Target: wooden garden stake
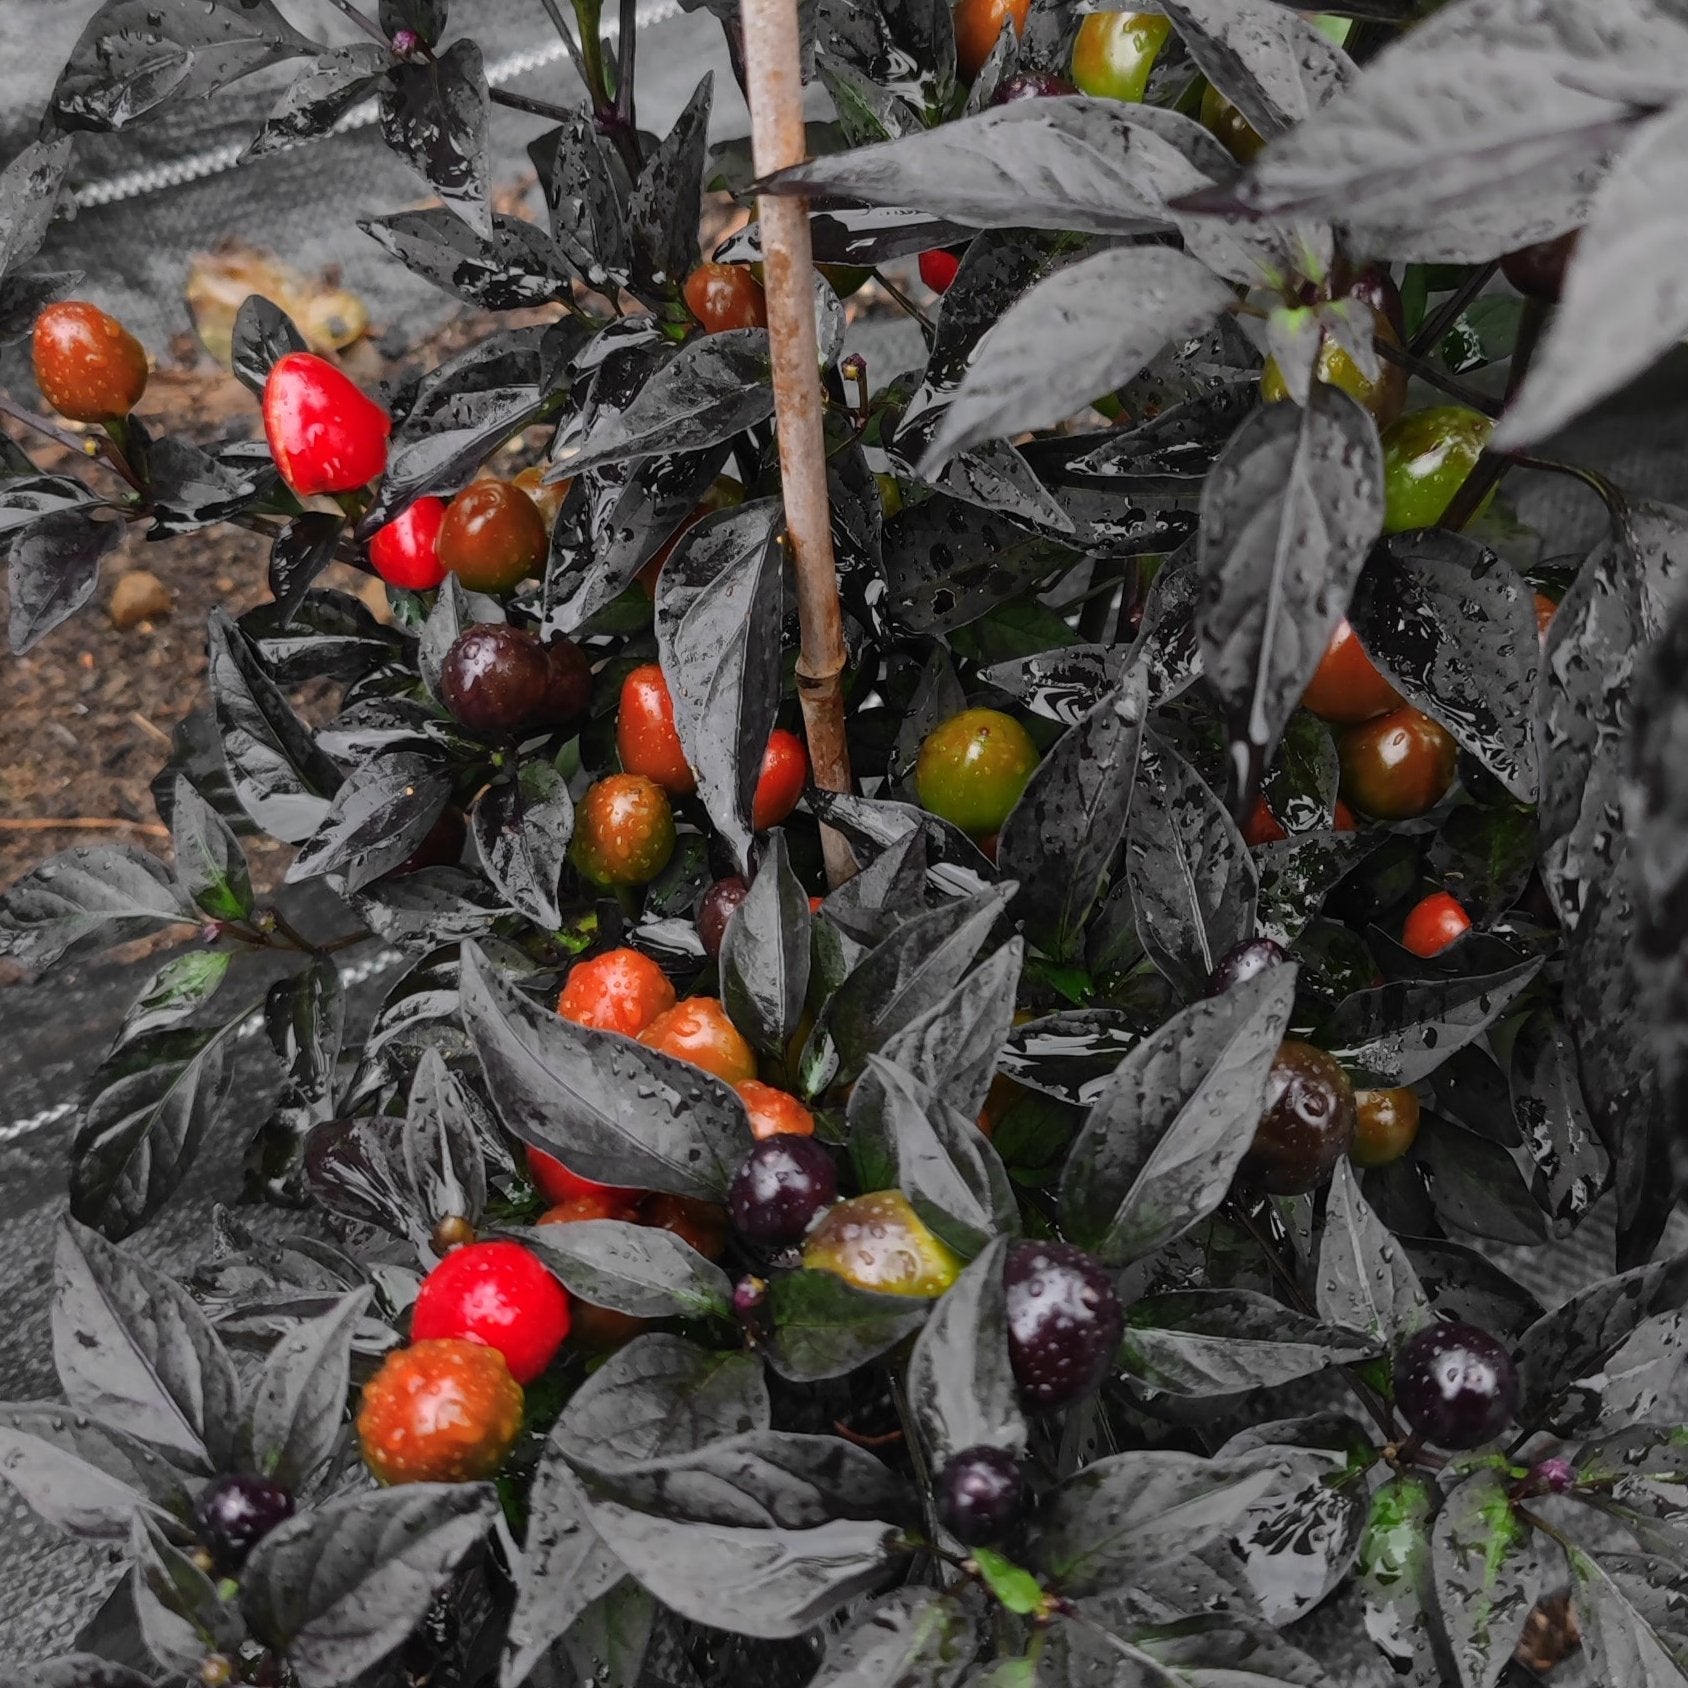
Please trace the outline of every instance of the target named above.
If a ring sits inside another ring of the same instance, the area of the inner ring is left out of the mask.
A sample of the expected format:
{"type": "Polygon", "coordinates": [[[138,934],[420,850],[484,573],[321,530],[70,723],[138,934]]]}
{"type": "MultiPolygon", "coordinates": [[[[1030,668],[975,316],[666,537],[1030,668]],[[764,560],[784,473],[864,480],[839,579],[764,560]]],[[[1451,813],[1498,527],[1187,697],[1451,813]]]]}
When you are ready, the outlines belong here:
{"type": "MultiPolygon", "coordinates": [[[[805,199],[761,196],[758,207],[771,344],[776,416],[787,531],[794,561],[801,633],[798,685],[814,778],[821,788],[846,793],[852,786],[844,720],[842,680],[846,655],[829,516],[820,376],[813,299],[813,270],[807,208],[805,199]]],[[[742,0],[743,44],[756,173],[763,177],[805,159],[797,0],[742,0]]],[[[824,825],[821,834],[829,884],[836,887],[858,869],[845,838],[824,825]]]]}

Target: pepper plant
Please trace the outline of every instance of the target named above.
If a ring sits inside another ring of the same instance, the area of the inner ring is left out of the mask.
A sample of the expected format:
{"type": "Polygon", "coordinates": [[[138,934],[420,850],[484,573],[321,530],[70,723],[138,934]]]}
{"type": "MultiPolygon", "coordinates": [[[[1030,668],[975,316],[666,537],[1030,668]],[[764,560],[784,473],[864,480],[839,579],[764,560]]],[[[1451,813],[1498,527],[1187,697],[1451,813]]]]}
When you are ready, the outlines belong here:
{"type": "MultiPolygon", "coordinates": [[[[0,1407],[0,1474],[51,1522],[126,1555],[126,1574],[69,1653],[15,1677],[55,1685],[883,1684],[946,1688],[1501,1682],[1537,1603],[1565,1588],[1594,1681],[1659,1688],[1688,1682],[1688,1442],[1675,1375],[1688,1263],[1661,1250],[1681,1186],[1673,1101],[1682,1083],[1687,514],[1611,483],[1551,437],[1668,354],[1688,329],[1677,239],[1688,169],[1688,20],[1671,0],[1352,0],[1316,21],[1271,0],[1172,0],[1123,24],[1049,0],[819,0],[805,11],[807,68],[833,102],[803,164],[755,182],[742,144],[711,145],[707,79],[664,135],[640,121],[632,7],[607,43],[595,0],[551,6],[588,94],[578,109],[489,90],[468,7],[384,0],[347,45],[308,39],[268,0],[105,0],[60,75],[40,137],[0,175],[0,326],[32,341],[40,396],[11,395],[0,483],[14,649],[51,639],[126,531],[166,544],[232,522],[267,541],[273,603],[209,622],[209,687],[154,786],[171,860],[113,846],[60,854],[4,894],[0,946],[34,972],[141,935],[177,936],[91,1077],[76,1124],[51,1314],[63,1400],[0,1407]],[[468,349],[365,393],[255,297],[233,335],[253,426],[198,444],[132,412],[146,375],[134,340],[38,258],[84,132],[142,123],[276,62],[296,70],[251,151],[307,142],[367,97],[435,200],[363,222],[387,252],[487,316],[468,349]],[[851,790],[806,783],[758,223],[700,252],[703,190],[809,198],[851,790]],[[284,1242],[232,1205],[179,1280],[123,1245],[168,1207],[206,1141],[247,1138],[245,1200],[287,1210],[284,1242]],[[841,295],[870,270],[919,326],[924,360],[887,382],[846,351],[841,295]],[[1501,1260],[1555,1248],[1594,1214],[1616,1234],[1614,1269],[1549,1308],[1501,1260]],[[492,102],[530,113],[543,219],[493,211],[492,102]],[[1516,470],[1561,477],[1599,521],[1586,553],[1518,520],[1516,470]],[[274,837],[338,918],[291,918],[252,885],[242,838],[274,837]],[[281,1073],[265,1118],[230,1087],[234,1037],[256,1008],[281,1073]],[[368,939],[391,964],[356,1036],[344,958],[368,939]],[[320,580],[335,559],[386,581],[389,618],[320,580]],[[331,718],[310,726],[289,697],[307,679],[337,687],[331,718]],[[822,828],[849,844],[857,873],[823,871],[822,828]],[[37,466],[43,437],[76,448],[75,470],[37,466]]],[[[710,0],[743,71],[738,7],[710,0]]]]}

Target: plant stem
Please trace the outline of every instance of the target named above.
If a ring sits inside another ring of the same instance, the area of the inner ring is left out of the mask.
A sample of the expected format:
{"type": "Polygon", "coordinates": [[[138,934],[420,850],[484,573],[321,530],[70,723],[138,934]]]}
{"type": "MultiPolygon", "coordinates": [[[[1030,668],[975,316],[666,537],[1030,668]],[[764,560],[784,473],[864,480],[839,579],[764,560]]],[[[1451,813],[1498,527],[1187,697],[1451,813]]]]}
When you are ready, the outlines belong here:
{"type": "Polygon", "coordinates": [[[1433,348],[1466,308],[1489,282],[1498,267],[1498,262],[1492,261],[1468,277],[1421,326],[1408,348],[1413,355],[1422,355],[1433,348]]]}
{"type": "Polygon", "coordinates": [[[319,953],[319,947],[301,934],[286,918],[278,908],[272,907],[269,912],[273,918],[276,928],[294,947],[303,952],[313,954],[319,953]]]}
{"type": "Polygon", "coordinates": [[[1380,337],[1375,344],[1380,355],[1444,391],[1468,406],[1492,418],[1498,415],[1501,407],[1497,401],[1460,381],[1429,360],[1413,352],[1392,345],[1380,337]]]}
{"type": "Polygon", "coordinates": [[[566,51],[584,87],[590,92],[591,85],[586,65],[579,45],[565,17],[557,0],[542,0],[545,9],[563,42],[566,51]]]}
{"type": "Polygon", "coordinates": [[[329,0],[334,7],[372,39],[385,47],[391,48],[391,43],[380,27],[349,0],[329,0]]]}
{"type": "Polygon", "coordinates": [[[602,0],[573,0],[576,18],[579,25],[583,76],[595,113],[601,117],[613,113],[614,108],[604,70],[603,48],[600,30],[602,0]]]}
{"type": "MultiPolygon", "coordinates": [[[[1490,490],[1496,486],[1516,460],[1485,448],[1437,525],[1455,531],[1462,530],[1473,517],[1490,490]]],[[[1525,304],[1512,357],[1503,404],[1510,401],[1522,384],[1540,340],[1547,316],[1547,306],[1533,298],[1525,304]]]]}
{"type": "Polygon", "coordinates": [[[637,27],[637,0],[620,0],[619,13],[620,22],[616,104],[616,114],[621,125],[636,137],[635,82],[637,27]]]}
{"type": "Polygon", "coordinates": [[[576,115],[564,107],[499,88],[489,88],[489,96],[492,103],[521,111],[556,122],[568,122],[576,115]]]}
{"type": "Polygon", "coordinates": [[[130,487],[139,492],[140,482],[133,470],[108,437],[98,434],[78,435],[39,415],[23,408],[5,395],[0,394],[0,413],[54,441],[77,456],[104,463],[123,478],[130,487]]]}
{"type": "MultiPolygon", "coordinates": [[[[807,203],[801,198],[761,196],[758,203],[769,319],[778,440],[788,540],[794,561],[801,635],[797,679],[815,780],[822,789],[847,793],[852,783],[844,718],[842,682],[846,653],[830,524],[807,203]]],[[[752,119],[754,167],[759,178],[803,160],[805,153],[797,0],[746,0],[742,8],[748,98],[752,119]]],[[[837,887],[856,871],[856,862],[843,835],[823,826],[821,836],[829,886],[837,887]]]]}

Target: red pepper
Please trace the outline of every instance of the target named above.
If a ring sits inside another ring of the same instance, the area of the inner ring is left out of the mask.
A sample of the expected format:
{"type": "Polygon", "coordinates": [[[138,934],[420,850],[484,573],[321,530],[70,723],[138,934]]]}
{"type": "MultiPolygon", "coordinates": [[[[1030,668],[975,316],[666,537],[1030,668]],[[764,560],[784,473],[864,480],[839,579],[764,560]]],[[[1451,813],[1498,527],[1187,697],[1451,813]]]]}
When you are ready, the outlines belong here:
{"type": "Polygon", "coordinates": [[[930,249],[920,254],[918,266],[921,279],[929,289],[940,294],[945,293],[953,283],[959,270],[960,260],[958,256],[944,249],[930,249]]]}
{"type": "Polygon", "coordinates": [[[390,585],[413,590],[431,590],[439,585],[447,572],[438,555],[438,542],[447,507],[444,499],[428,496],[417,499],[404,512],[378,530],[368,543],[369,560],[379,576],[390,585]]]}
{"type": "Polygon", "coordinates": [[[386,412],[366,396],[339,368],[315,354],[298,352],[286,354],[270,369],[262,404],[265,429],[272,456],[285,483],[301,497],[363,488],[385,470],[391,421],[386,412]]]}

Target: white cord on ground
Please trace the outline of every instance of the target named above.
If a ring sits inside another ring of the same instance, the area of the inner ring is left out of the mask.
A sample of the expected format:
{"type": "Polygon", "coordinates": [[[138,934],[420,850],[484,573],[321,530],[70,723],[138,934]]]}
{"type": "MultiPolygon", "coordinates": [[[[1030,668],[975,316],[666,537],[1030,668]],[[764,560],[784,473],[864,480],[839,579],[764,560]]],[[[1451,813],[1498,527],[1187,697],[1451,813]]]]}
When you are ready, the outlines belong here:
{"type": "MultiPolygon", "coordinates": [[[[223,173],[238,166],[245,152],[245,143],[228,143],[179,158],[80,185],[74,193],[79,207],[100,207],[128,201],[223,173]]],[[[486,66],[488,85],[500,88],[519,78],[564,60],[567,52],[560,39],[541,46],[508,54],[486,66]]],[[[326,134],[342,134],[370,127],[379,120],[378,102],[370,98],[345,113],[326,134]]],[[[651,0],[640,8],[638,20],[641,26],[661,24],[680,16],[683,9],[678,0],[651,0]]],[[[604,21],[603,38],[612,44],[620,37],[619,17],[612,17],[604,21]]],[[[319,136],[297,142],[294,146],[307,146],[325,137],[319,136]]]]}
{"type": "MultiPolygon", "coordinates": [[[[76,1114],[82,1105],[75,1099],[57,1103],[30,1116],[8,1122],[0,1122],[0,1146],[20,1140],[76,1114]]],[[[378,975],[404,959],[399,951],[384,946],[372,956],[346,967],[341,974],[342,985],[351,988],[378,975]]],[[[263,1028],[263,1013],[259,1010],[247,1016],[236,1029],[234,1036],[236,1042],[248,1040],[263,1028]]]]}

